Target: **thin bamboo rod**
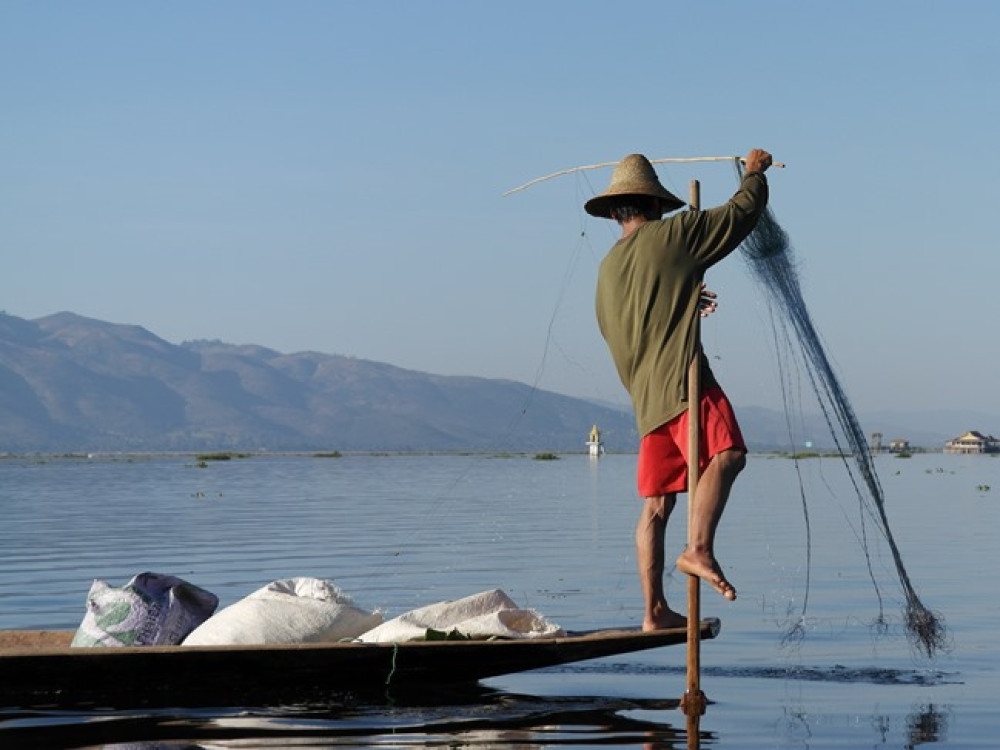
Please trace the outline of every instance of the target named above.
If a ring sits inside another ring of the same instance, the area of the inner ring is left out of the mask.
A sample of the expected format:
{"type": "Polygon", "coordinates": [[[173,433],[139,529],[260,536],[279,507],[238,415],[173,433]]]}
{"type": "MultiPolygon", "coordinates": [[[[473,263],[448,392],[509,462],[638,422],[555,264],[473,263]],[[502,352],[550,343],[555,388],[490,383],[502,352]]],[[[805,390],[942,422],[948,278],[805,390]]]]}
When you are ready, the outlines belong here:
{"type": "MultiPolygon", "coordinates": [[[[524,190],[538,183],[562,176],[578,172],[616,166],[619,162],[615,161],[575,167],[562,170],[533,179],[528,182],[504,192],[502,197],[524,190]]],[[[726,161],[745,163],[745,159],[741,157],[729,156],[720,156],[716,157],[673,157],[650,159],[650,164],[673,163],[711,162],[726,161]]],[[[772,163],[772,167],[785,168],[785,163],[772,163]]]]}

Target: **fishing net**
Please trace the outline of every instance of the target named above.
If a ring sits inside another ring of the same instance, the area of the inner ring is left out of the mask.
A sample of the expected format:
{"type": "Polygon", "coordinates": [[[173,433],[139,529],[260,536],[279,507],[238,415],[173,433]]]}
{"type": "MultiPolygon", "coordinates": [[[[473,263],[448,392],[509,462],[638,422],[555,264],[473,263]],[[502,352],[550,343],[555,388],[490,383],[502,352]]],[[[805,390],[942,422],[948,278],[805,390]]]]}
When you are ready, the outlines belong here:
{"type": "MultiPolygon", "coordinates": [[[[892,533],[886,512],[884,495],[869,447],[854,411],[832,368],[803,298],[789,238],[768,207],[752,233],[741,246],[741,252],[769,307],[779,360],[785,355],[803,368],[812,387],[837,449],[845,464],[861,508],[861,542],[879,602],[879,624],[885,625],[882,601],[871,565],[865,519],[872,521],[888,545],[905,598],[904,618],[907,635],[912,645],[929,658],[947,646],[946,628],[942,618],[925,607],[914,589],[892,533]]],[[[789,408],[784,375],[781,376],[787,415],[789,408]]],[[[808,515],[803,490],[802,498],[808,529],[808,515]]],[[[738,160],[736,166],[738,177],[743,175],[738,160]]]]}

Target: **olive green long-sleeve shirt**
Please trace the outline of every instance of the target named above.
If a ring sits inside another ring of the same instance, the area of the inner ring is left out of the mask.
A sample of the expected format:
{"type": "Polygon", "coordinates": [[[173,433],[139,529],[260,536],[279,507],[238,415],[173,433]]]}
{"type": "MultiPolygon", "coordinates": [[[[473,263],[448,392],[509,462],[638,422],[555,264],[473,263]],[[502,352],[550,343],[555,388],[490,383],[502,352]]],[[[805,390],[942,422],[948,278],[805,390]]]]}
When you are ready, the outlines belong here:
{"type": "MultiPolygon", "coordinates": [[[[705,270],[732,253],[754,228],[768,201],[768,187],[763,172],[746,173],[735,195],[724,205],[704,211],[687,211],[662,220],[647,222],[613,246],[600,265],[596,297],[596,310],[600,330],[610,350],[619,375],[632,400],[639,433],[644,436],[682,413],[687,405],[687,369],[697,349],[697,327],[700,287],[705,270]]],[[[715,381],[703,359],[703,381],[706,387],[715,381]]]]}

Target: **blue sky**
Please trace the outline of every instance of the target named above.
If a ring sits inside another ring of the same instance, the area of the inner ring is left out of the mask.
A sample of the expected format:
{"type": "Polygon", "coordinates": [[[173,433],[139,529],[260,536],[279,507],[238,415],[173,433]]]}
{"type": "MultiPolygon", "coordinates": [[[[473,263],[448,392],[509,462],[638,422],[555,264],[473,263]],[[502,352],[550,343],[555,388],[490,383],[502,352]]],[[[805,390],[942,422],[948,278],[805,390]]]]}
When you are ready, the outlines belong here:
{"type": "MultiPolygon", "coordinates": [[[[582,201],[607,187],[610,170],[560,178],[504,198],[501,193],[545,173],[642,152],[653,158],[742,154],[759,145],[790,166],[770,173],[773,209],[795,244],[805,297],[839,375],[858,410],[970,408],[998,414],[995,291],[1000,274],[996,229],[998,189],[993,153],[1000,124],[999,4],[992,2],[632,2],[344,2],[50,2],[3,0],[0,4],[0,309],[28,320],[64,310],[117,323],[138,324],[175,343],[201,338],[349,355],[430,372],[516,379],[575,396],[625,401],[595,323],[592,304],[597,265],[616,235],[612,225],[583,214],[582,201]]],[[[779,404],[769,314],[738,255],[708,274],[722,304],[702,335],[717,374],[738,406],[779,404]]],[[[660,167],[661,180],[682,197],[697,177],[705,206],[723,202],[736,184],[729,164],[660,167]]]]}

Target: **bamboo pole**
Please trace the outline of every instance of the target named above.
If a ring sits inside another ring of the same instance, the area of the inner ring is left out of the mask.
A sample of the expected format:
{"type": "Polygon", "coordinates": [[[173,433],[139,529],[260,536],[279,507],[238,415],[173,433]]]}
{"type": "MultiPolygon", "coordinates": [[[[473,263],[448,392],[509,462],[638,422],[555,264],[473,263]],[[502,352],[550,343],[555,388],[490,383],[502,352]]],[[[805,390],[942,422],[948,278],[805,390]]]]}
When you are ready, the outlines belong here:
{"type": "MultiPolygon", "coordinates": [[[[701,362],[700,317],[696,317],[695,325],[696,347],[688,372],[688,546],[691,547],[696,493],[700,476],[700,442],[701,362]]],[[[700,688],[700,578],[690,574],[688,582],[687,623],[687,674],[686,691],[681,700],[681,707],[689,719],[689,744],[691,731],[697,732],[697,721],[692,727],[691,718],[704,714],[706,699],[700,688]]],[[[700,182],[692,179],[690,189],[690,206],[692,210],[700,210],[700,182]]],[[[700,307],[696,315],[700,316],[700,307]]]]}
{"type": "MultiPolygon", "coordinates": [[[[538,183],[562,176],[579,172],[617,166],[619,162],[614,161],[574,167],[562,170],[533,179],[528,182],[504,192],[502,197],[524,190],[538,183]]],[[[745,158],[733,156],[717,156],[715,157],[672,157],[653,159],[649,160],[651,164],[709,162],[727,161],[745,163],[745,158]]],[[[772,163],[772,167],[785,168],[785,163],[772,163]]]]}

